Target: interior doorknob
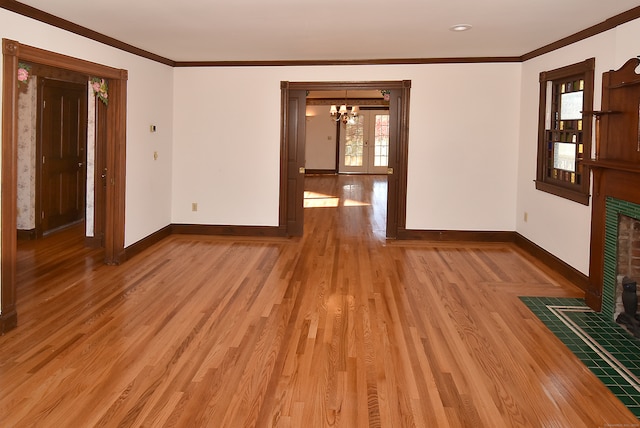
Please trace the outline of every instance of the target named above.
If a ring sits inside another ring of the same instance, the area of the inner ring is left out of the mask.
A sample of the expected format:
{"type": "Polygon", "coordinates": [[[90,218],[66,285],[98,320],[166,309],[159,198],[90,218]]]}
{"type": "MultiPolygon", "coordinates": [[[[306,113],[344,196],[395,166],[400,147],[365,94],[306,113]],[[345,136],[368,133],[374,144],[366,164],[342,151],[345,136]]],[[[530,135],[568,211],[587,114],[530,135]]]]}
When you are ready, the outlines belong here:
{"type": "Polygon", "coordinates": [[[305,171],[305,167],[299,167],[299,173],[304,174],[306,170],[305,171]]]}
{"type": "Polygon", "coordinates": [[[394,173],[394,169],[392,167],[388,167],[387,170],[387,174],[389,175],[393,175],[394,173]]]}

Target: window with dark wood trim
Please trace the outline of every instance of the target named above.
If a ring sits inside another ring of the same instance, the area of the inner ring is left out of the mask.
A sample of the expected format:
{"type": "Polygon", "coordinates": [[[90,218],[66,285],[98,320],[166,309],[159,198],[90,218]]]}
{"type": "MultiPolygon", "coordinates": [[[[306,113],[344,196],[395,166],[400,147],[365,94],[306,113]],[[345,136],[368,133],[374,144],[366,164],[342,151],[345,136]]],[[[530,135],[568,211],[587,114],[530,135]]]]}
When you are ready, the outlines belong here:
{"type": "Polygon", "coordinates": [[[591,150],[595,59],[591,58],[582,62],[557,69],[540,73],[540,95],[536,189],[550,193],[585,205],[589,205],[590,175],[589,167],[583,161],[591,158],[591,150]]]}

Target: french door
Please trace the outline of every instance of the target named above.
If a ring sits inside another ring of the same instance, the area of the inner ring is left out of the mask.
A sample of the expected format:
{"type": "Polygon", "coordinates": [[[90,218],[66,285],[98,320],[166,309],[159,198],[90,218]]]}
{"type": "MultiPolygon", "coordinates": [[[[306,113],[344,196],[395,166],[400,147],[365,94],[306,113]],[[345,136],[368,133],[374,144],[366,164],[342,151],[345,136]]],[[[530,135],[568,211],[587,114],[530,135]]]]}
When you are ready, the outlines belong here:
{"type": "Polygon", "coordinates": [[[389,159],[389,110],[361,110],[359,115],[351,119],[345,124],[339,123],[340,128],[339,173],[387,174],[389,159]]]}

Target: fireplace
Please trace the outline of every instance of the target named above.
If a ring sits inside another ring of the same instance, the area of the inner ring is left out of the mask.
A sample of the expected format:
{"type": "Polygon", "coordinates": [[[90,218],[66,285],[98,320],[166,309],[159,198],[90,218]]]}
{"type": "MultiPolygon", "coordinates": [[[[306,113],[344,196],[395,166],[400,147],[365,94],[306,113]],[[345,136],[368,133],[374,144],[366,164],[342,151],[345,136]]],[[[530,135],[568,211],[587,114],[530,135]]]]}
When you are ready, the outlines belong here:
{"type": "Polygon", "coordinates": [[[622,278],[626,276],[640,282],[640,172],[627,171],[593,165],[594,177],[594,192],[592,214],[589,283],[585,296],[586,303],[592,308],[612,320],[622,311],[620,298],[622,285],[622,278]]]}
{"type": "Polygon", "coordinates": [[[589,275],[589,284],[585,293],[585,301],[593,309],[612,319],[622,310],[615,297],[621,295],[622,280],[625,276],[640,282],[640,75],[636,72],[640,65],[640,58],[632,58],[618,70],[603,73],[602,88],[602,111],[590,112],[596,116],[596,135],[595,158],[584,162],[593,173],[592,212],[589,275]]]}

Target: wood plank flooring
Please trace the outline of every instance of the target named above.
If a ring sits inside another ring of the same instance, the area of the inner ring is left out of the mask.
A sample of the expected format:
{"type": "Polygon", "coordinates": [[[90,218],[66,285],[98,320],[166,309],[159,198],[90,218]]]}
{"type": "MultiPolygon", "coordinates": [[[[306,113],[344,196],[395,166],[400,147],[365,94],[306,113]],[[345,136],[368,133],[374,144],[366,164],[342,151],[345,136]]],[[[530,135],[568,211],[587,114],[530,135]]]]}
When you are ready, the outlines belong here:
{"type": "Polygon", "coordinates": [[[517,298],[521,295],[580,297],[581,291],[541,266],[511,244],[385,241],[386,182],[383,176],[306,177],[308,191],[304,237],[296,239],[172,235],[121,266],[102,266],[100,251],[81,249],[82,239],[67,231],[37,243],[19,244],[18,328],[0,338],[0,427],[519,427],[575,427],[638,426],[638,420],[517,298]]]}

